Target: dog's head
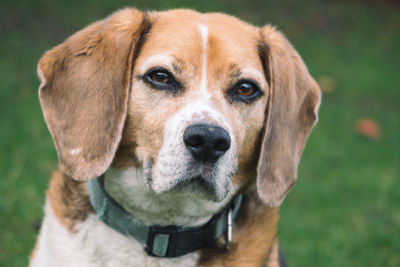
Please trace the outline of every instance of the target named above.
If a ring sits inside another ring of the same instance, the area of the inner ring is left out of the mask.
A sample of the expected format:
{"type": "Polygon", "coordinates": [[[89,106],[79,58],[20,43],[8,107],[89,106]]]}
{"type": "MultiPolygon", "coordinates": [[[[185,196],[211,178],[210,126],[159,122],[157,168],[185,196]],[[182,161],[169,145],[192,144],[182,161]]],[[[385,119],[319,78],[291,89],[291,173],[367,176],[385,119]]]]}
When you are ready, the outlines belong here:
{"type": "Polygon", "coordinates": [[[188,190],[218,202],[225,198],[231,189],[249,182],[256,176],[259,195],[270,207],[279,205],[296,180],[298,163],[308,134],[316,121],[320,98],[320,90],[308,72],[300,57],[283,35],[270,26],[258,28],[223,14],[201,14],[186,10],[146,13],[127,8],[89,26],[46,53],[39,62],[38,72],[42,82],[39,91],[44,115],[58,151],[60,169],[75,179],[82,180],[99,176],[112,164],[119,169],[131,166],[143,168],[143,178],[155,193],[188,190]]]}

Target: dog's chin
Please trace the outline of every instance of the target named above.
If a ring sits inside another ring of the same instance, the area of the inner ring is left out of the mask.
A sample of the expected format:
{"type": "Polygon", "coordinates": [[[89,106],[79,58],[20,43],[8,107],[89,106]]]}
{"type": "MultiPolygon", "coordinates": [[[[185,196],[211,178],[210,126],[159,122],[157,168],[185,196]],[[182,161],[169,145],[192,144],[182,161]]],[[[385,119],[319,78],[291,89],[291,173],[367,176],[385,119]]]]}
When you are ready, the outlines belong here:
{"type": "Polygon", "coordinates": [[[144,166],[144,178],[151,190],[158,194],[162,194],[179,195],[183,194],[188,195],[192,195],[197,198],[207,200],[218,203],[224,200],[229,193],[229,185],[231,180],[234,175],[234,171],[224,175],[215,164],[201,164],[192,161],[183,165],[180,172],[153,172],[157,167],[152,159],[149,159],[144,166]]]}
{"type": "Polygon", "coordinates": [[[149,184],[150,189],[157,194],[162,195],[167,195],[174,196],[185,195],[199,199],[210,201],[217,203],[223,201],[229,193],[225,186],[223,190],[217,190],[219,189],[217,185],[205,178],[199,175],[194,177],[176,179],[174,183],[171,184],[167,187],[162,188],[158,187],[156,183],[149,184]]]}
{"type": "Polygon", "coordinates": [[[200,175],[194,177],[181,179],[167,192],[174,193],[188,193],[195,194],[199,197],[205,199],[215,202],[220,202],[226,197],[228,192],[226,190],[223,192],[219,192],[214,184],[209,182],[207,179],[200,175]]]}

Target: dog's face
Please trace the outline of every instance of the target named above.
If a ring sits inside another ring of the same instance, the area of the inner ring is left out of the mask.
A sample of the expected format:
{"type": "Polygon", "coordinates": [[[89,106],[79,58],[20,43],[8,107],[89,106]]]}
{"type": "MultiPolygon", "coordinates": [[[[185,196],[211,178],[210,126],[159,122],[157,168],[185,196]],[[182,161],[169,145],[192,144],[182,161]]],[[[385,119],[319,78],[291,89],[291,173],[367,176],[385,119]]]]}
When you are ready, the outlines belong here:
{"type": "Polygon", "coordinates": [[[204,14],[183,10],[143,14],[134,10],[124,10],[83,30],[46,54],[39,64],[39,75],[42,80],[40,95],[45,117],[55,141],[63,171],[77,179],[90,178],[100,175],[112,164],[119,169],[133,166],[143,168],[144,178],[149,188],[159,194],[174,191],[189,191],[217,202],[222,201],[230,191],[257,176],[258,192],[268,205],[278,206],[295,181],[298,161],[309,131],[315,122],[320,97],[318,87],[310,76],[299,56],[282,35],[269,26],[259,29],[226,15],[218,14],[204,14]]]}
{"type": "Polygon", "coordinates": [[[254,154],[258,154],[260,134],[264,123],[265,109],[268,97],[268,87],[258,49],[259,33],[257,29],[231,17],[220,15],[203,16],[193,13],[175,11],[160,15],[147,36],[134,65],[132,88],[128,108],[128,125],[141,125],[127,129],[122,143],[135,145],[130,150],[143,166],[146,182],[157,194],[174,190],[192,190],[196,193],[204,194],[216,201],[222,200],[234,184],[241,183],[249,168],[249,164],[256,166],[254,154]]]}

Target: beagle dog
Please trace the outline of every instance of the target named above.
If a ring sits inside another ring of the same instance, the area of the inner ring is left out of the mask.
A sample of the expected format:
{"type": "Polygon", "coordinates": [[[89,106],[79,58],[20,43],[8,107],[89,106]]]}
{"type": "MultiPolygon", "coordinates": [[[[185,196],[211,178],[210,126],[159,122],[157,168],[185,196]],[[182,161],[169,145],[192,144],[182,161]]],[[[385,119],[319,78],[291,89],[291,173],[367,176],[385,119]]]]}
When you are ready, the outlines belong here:
{"type": "Polygon", "coordinates": [[[283,34],[271,26],[255,27],[228,15],[217,13],[202,14],[189,10],[173,10],[161,12],[142,12],[135,9],[124,9],[75,33],[63,43],[46,52],[38,64],[38,74],[41,80],[39,95],[44,117],[58,152],[59,170],[53,174],[47,194],[44,219],[30,262],[30,266],[237,266],[280,266],[279,247],[277,238],[278,208],[296,181],[298,164],[307,138],[316,121],[320,100],[320,89],[309,73],[301,58],[283,34]]]}

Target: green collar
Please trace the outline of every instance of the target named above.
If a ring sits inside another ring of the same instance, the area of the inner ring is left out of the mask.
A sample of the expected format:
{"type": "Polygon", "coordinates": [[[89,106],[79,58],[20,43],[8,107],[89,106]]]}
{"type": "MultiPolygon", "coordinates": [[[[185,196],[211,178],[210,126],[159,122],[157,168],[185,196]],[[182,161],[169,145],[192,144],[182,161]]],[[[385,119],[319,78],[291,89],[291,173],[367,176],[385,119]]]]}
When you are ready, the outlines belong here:
{"type": "Polygon", "coordinates": [[[122,234],[139,242],[144,248],[148,255],[156,257],[178,257],[197,250],[201,248],[209,248],[213,247],[220,236],[225,232],[226,236],[226,244],[229,248],[232,238],[232,230],[235,218],[241,205],[242,195],[237,195],[234,200],[211,218],[208,222],[201,226],[194,227],[145,225],[129,213],[106,192],[103,181],[103,176],[88,181],[88,186],[90,201],[100,221],[122,234]]]}

